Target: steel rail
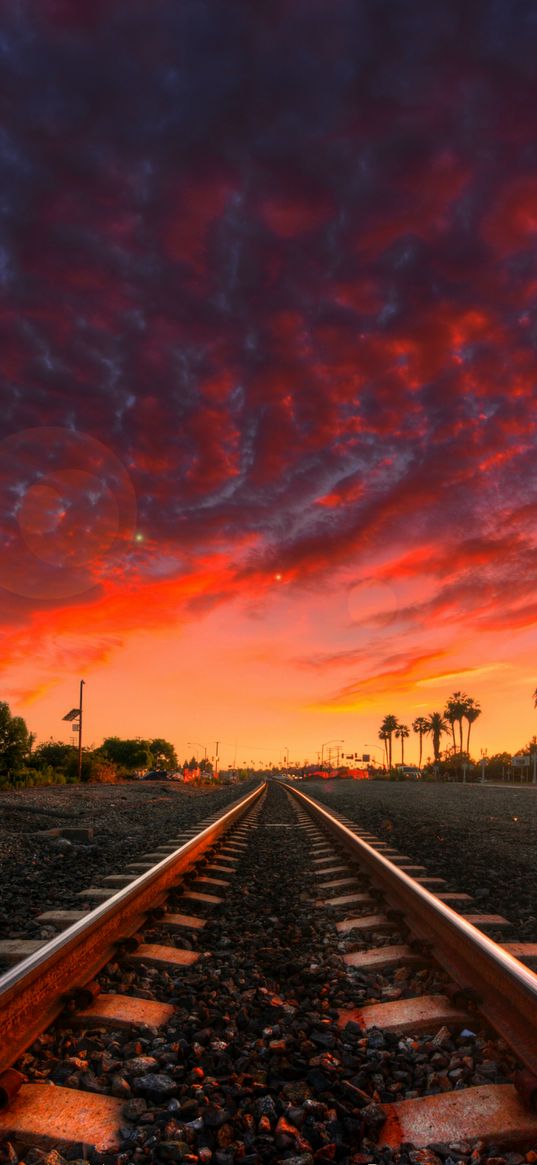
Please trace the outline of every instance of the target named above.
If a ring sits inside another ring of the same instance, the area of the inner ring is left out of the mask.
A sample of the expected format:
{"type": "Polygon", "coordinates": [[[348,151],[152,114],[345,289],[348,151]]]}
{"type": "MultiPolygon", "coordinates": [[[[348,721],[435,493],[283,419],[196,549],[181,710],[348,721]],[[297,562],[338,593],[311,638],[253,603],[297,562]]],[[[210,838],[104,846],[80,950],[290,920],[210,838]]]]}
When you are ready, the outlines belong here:
{"type": "Polygon", "coordinates": [[[242,798],[222,815],[169,855],[78,921],[64,930],[35,953],[17,964],[0,978],[0,1072],[10,1068],[16,1059],[57,1017],[65,1008],[66,1000],[73,989],[85,986],[112,957],[117,957],[117,944],[135,934],[154,908],[160,906],[182,873],[244,814],[267,788],[264,783],[251,793],[242,798]]]}
{"type": "Polygon", "coordinates": [[[479,1012],[496,1032],[501,1036],[530,1071],[537,1074],[537,975],[465,919],[402,871],[310,797],[295,788],[286,785],[287,790],[308,807],[312,813],[323,821],[368,872],[375,884],[380,886],[389,902],[389,906],[403,914],[404,923],[417,939],[430,947],[431,955],[462,989],[479,993],[475,1001],[479,1012]]]}

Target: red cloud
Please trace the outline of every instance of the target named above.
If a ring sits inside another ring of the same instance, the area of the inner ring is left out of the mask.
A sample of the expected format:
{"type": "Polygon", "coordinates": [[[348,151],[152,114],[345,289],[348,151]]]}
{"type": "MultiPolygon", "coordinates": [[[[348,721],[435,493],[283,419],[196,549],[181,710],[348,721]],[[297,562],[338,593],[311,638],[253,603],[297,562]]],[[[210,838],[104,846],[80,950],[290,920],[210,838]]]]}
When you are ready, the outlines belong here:
{"type": "Polygon", "coordinates": [[[485,218],[483,226],[483,237],[500,254],[505,255],[534,245],[537,234],[537,179],[532,176],[515,180],[503,189],[485,218]]]}

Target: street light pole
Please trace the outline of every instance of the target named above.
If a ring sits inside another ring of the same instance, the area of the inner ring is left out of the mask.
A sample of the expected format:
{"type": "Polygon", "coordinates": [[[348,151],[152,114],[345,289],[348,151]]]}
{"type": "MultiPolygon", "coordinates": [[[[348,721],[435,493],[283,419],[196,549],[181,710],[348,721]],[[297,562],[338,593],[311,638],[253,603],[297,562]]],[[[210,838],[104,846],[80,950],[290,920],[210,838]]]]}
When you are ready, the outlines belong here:
{"type": "Polygon", "coordinates": [[[381,747],[374,744],[368,744],[366,743],[362,746],[367,749],[373,748],[378,751],[380,751],[384,759],[384,765],[386,760],[386,750],[381,748],[381,747]]]}
{"type": "Polygon", "coordinates": [[[204,749],[204,759],[206,759],[207,755],[207,746],[205,745],[201,742],[187,741],[187,745],[188,747],[193,746],[200,747],[204,749]]]}
{"type": "Polygon", "coordinates": [[[83,688],[85,681],[81,679],[80,684],[79,711],[79,716],[78,720],[79,726],[78,757],[78,781],[81,782],[82,766],[82,740],[83,718],[83,688]]]}
{"type": "Polygon", "coordinates": [[[322,744],[321,753],[321,767],[324,760],[324,750],[325,746],[334,743],[340,744],[344,743],[344,739],[332,738],[322,744]]]}

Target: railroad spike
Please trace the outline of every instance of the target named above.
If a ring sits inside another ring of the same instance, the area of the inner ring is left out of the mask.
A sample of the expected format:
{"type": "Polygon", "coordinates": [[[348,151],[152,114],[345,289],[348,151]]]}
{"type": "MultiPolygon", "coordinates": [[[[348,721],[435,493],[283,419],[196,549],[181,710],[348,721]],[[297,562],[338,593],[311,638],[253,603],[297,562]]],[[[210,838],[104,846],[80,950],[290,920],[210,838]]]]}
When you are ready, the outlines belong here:
{"type": "Polygon", "coordinates": [[[0,1073],[0,1109],[3,1110],[7,1108],[19,1091],[25,1081],[25,1075],[12,1068],[0,1073]]]}
{"type": "Polygon", "coordinates": [[[97,980],[92,980],[83,986],[79,985],[71,989],[64,997],[65,1009],[68,1011],[75,1011],[82,1010],[91,1005],[100,993],[101,989],[100,985],[97,980]]]}
{"type": "Polygon", "coordinates": [[[537,1111],[537,1075],[528,1069],[517,1069],[514,1074],[513,1079],[513,1084],[524,1104],[530,1111],[537,1111]]]}
{"type": "Polygon", "coordinates": [[[121,956],[133,953],[136,951],[141,944],[142,940],[138,935],[131,935],[120,938],[114,945],[117,955],[121,956]]]}

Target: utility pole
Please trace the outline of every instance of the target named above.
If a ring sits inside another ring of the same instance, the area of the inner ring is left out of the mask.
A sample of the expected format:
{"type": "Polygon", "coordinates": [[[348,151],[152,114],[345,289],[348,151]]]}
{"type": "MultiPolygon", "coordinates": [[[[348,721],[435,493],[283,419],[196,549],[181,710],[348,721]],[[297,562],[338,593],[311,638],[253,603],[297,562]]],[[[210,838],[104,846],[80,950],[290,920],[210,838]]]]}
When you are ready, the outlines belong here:
{"type": "Polygon", "coordinates": [[[83,717],[83,688],[85,681],[81,679],[80,684],[79,711],[79,730],[78,753],[78,781],[81,782],[82,764],[82,739],[83,717]]]}
{"type": "Polygon", "coordinates": [[[215,776],[219,775],[218,774],[219,756],[219,742],[218,740],[214,743],[216,743],[215,752],[215,776]]]}
{"type": "Polygon", "coordinates": [[[78,731],[78,780],[81,781],[82,763],[82,739],[83,717],[83,688],[85,681],[81,679],[80,683],[79,706],[72,709],[61,719],[72,723],[73,730],[78,731]]]}

